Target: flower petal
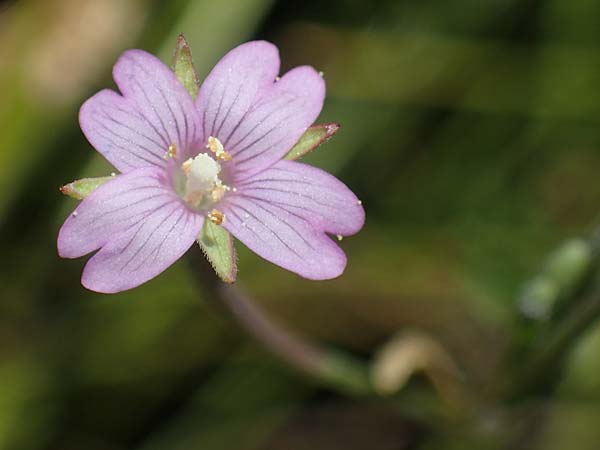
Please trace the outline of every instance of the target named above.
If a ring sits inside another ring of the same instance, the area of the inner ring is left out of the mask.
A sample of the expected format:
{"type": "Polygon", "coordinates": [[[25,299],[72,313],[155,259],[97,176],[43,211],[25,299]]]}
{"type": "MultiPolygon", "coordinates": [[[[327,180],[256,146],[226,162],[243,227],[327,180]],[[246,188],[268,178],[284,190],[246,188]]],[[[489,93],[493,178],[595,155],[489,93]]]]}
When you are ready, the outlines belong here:
{"type": "Polygon", "coordinates": [[[237,194],[247,198],[276,205],[310,222],[316,229],[336,235],[347,236],[357,233],[363,226],[365,218],[365,213],[361,203],[348,187],[332,175],[318,168],[298,162],[283,160],[236,186],[237,194]]]}
{"type": "Polygon", "coordinates": [[[59,231],[58,242],[58,249],[60,257],[73,258],[80,257],[100,248],[111,240],[116,235],[144,218],[152,211],[164,204],[171,203],[175,198],[161,169],[143,168],[119,176],[99,187],[80,203],[73,213],[69,216],[59,231]]]}
{"type": "Polygon", "coordinates": [[[233,50],[219,62],[201,87],[198,105],[202,115],[204,135],[217,137],[233,157],[234,177],[238,180],[243,180],[281,159],[293,146],[318,116],[322,108],[325,94],[325,84],[323,79],[313,68],[306,66],[298,67],[285,74],[279,81],[274,81],[280,65],[277,50],[272,44],[261,41],[241,45],[233,50]]]}
{"type": "Polygon", "coordinates": [[[252,107],[255,101],[263,95],[273,83],[279,71],[280,62],[278,50],[274,45],[264,41],[253,41],[238,46],[225,55],[212,70],[203,83],[196,101],[202,117],[202,127],[205,137],[211,136],[218,137],[223,143],[223,137],[230,136],[236,127],[252,107]]]}
{"type": "Polygon", "coordinates": [[[157,276],[179,259],[192,245],[200,232],[203,222],[203,216],[193,213],[178,202],[166,207],[162,207],[151,212],[142,223],[127,230],[106,245],[88,261],[83,272],[82,283],[85,287],[96,292],[113,293],[136,287],[157,276]]]}
{"type": "Polygon", "coordinates": [[[98,292],[117,292],[137,286],[159,274],[177,260],[193,243],[202,228],[203,217],[188,210],[172,190],[163,171],[155,168],[142,168],[120,176],[100,187],[84,200],[67,220],[59,232],[58,247],[60,256],[72,258],[78,257],[102,247],[100,251],[90,259],[85,268],[82,281],[85,287],[98,292]]]}
{"type": "Polygon", "coordinates": [[[347,235],[356,233],[364,224],[364,211],[355,195],[342,183],[334,177],[319,169],[292,161],[281,161],[238,186],[235,194],[229,196],[220,206],[226,217],[225,228],[256,253],[269,261],[309,279],[327,279],[339,276],[345,268],[346,258],[342,250],[324,232],[347,235]]]}
{"type": "Polygon", "coordinates": [[[80,111],[80,125],[89,142],[119,170],[125,173],[136,168],[154,166],[164,167],[167,163],[164,156],[170,145],[176,144],[178,152],[178,161],[186,159],[202,139],[199,116],[192,98],[172,71],[155,56],[140,50],[129,50],[120,57],[113,70],[113,77],[123,96],[111,90],[103,90],[85,102],[80,111]]]}

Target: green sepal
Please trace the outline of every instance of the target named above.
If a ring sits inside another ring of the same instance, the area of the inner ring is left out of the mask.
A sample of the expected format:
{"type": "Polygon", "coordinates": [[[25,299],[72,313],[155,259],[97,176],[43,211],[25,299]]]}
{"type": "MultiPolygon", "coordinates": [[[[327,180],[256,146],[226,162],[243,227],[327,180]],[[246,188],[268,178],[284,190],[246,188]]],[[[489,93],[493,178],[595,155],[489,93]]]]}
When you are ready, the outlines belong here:
{"type": "Polygon", "coordinates": [[[104,176],[106,177],[85,178],[74,181],[61,187],[60,190],[63,194],[78,200],[82,200],[91,194],[95,189],[116,177],[112,176],[104,176]]]}
{"type": "Polygon", "coordinates": [[[194,100],[197,98],[199,90],[199,81],[197,73],[194,66],[192,57],[191,50],[183,34],[179,34],[172,62],[172,69],[194,100]]]}
{"type": "Polygon", "coordinates": [[[205,220],[202,231],[197,241],[218,276],[225,282],[230,283],[234,283],[237,275],[237,266],[235,249],[232,237],[229,232],[219,225],[215,224],[206,218],[205,220]]]}
{"type": "Polygon", "coordinates": [[[336,123],[326,123],[324,124],[314,125],[306,131],[295,145],[286,155],[283,159],[290,160],[297,160],[316,149],[318,147],[330,139],[340,128],[340,124],[336,123]]]}

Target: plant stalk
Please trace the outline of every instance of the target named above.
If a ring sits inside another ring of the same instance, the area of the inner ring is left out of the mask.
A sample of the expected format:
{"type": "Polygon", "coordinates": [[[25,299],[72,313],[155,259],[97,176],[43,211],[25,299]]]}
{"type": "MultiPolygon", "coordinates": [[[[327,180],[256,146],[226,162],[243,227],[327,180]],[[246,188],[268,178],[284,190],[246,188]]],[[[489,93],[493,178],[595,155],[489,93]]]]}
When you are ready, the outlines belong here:
{"type": "Polygon", "coordinates": [[[257,303],[237,285],[228,284],[220,281],[200,251],[191,251],[189,255],[193,269],[198,275],[197,279],[208,298],[227,311],[232,318],[251,336],[276,356],[299,371],[344,393],[359,396],[373,395],[368,365],[356,358],[337,350],[327,349],[310,342],[273,321],[257,303]]]}

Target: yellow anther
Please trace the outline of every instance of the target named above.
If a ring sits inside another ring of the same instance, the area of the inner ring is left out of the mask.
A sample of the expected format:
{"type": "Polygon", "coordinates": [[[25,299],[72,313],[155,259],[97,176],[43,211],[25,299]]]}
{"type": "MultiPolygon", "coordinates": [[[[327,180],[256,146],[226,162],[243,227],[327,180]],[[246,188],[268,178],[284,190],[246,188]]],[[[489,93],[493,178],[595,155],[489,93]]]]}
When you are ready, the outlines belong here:
{"type": "Polygon", "coordinates": [[[193,161],[193,159],[191,158],[182,163],[181,167],[184,173],[189,176],[189,175],[193,161]]]}
{"type": "Polygon", "coordinates": [[[210,194],[213,202],[217,202],[221,200],[224,196],[225,192],[230,191],[230,187],[221,183],[220,179],[215,185],[211,193],[210,194]]]}
{"type": "Polygon", "coordinates": [[[221,212],[215,209],[213,209],[207,216],[209,220],[215,224],[220,225],[225,222],[225,215],[221,212]]]}
{"type": "Polygon", "coordinates": [[[170,144],[167,151],[163,157],[164,159],[175,158],[177,155],[177,148],[176,144],[170,144]]]}
{"type": "Polygon", "coordinates": [[[223,146],[219,139],[212,136],[210,136],[207,143],[206,147],[212,152],[216,155],[217,159],[223,161],[230,161],[232,158],[231,154],[226,151],[223,146]]]}

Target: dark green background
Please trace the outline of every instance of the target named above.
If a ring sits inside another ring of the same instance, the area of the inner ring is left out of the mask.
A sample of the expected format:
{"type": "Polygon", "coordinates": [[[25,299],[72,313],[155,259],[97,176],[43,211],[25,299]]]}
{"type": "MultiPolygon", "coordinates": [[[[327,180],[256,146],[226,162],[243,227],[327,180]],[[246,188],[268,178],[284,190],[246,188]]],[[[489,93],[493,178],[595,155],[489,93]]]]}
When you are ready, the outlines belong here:
{"type": "Polygon", "coordinates": [[[561,370],[551,368],[552,388],[507,399],[495,394],[532,356],[511,357],[513,344],[527,338],[530,329],[518,316],[517,299],[524,283],[539,270],[546,254],[570,236],[585,235],[593,229],[600,206],[600,3],[594,0],[307,0],[302,2],[259,0],[43,0],[0,2],[0,449],[177,450],[462,449],[466,448],[597,449],[600,436],[600,328],[591,326],[574,344],[561,370]],[[104,175],[112,171],[84,139],[76,120],[80,103],[101,88],[112,85],[109,69],[125,48],[141,47],[169,61],[179,32],[186,33],[201,78],[232,46],[258,37],[279,45],[284,69],[308,63],[324,72],[329,94],[320,121],[340,121],[342,131],[305,160],[335,173],[359,195],[368,214],[364,231],[341,242],[350,259],[343,277],[326,283],[303,280],[258,258],[239,245],[239,283],[278,321],[318,341],[349,351],[367,362],[394,333],[415,330],[437,340],[459,366],[468,396],[477,404],[472,417],[466,417],[419,373],[391,399],[354,398],[301,376],[268,354],[206,299],[186,259],[149,283],[126,294],[104,296],[86,291],[78,281],[85,260],[60,260],[56,253],[56,231],[76,202],[59,195],[58,186],[79,177],[104,175]]]}

